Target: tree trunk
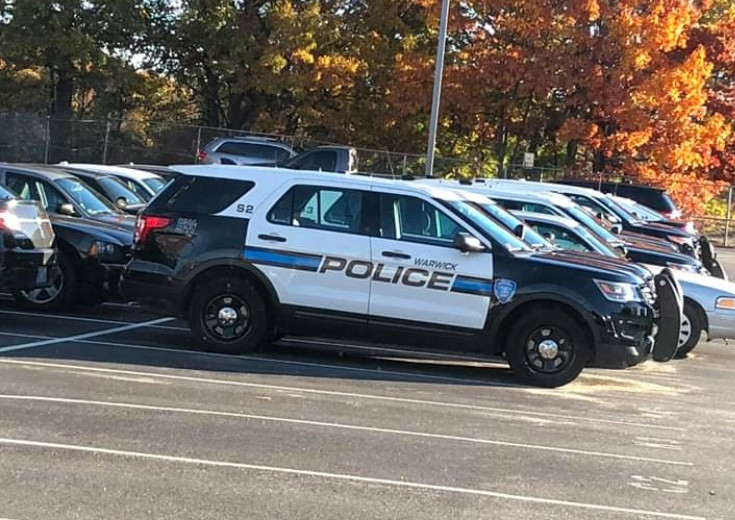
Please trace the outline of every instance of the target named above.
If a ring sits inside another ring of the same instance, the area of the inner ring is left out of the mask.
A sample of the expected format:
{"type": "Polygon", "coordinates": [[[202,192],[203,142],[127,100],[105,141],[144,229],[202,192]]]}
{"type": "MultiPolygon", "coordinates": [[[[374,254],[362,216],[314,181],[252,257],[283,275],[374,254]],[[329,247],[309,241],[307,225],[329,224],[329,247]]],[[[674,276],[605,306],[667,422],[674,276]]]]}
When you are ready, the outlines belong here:
{"type": "Polygon", "coordinates": [[[49,158],[51,163],[67,160],[73,161],[77,159],[76,154],[73,154],[71,139],[71,119],[73,115],[73,108],[72,104],[74,89],[74,80],[69,71],[57,70],[56,81],[53,87],[53,96],[51,108],[50,141],[51,145],[49,158]]]}

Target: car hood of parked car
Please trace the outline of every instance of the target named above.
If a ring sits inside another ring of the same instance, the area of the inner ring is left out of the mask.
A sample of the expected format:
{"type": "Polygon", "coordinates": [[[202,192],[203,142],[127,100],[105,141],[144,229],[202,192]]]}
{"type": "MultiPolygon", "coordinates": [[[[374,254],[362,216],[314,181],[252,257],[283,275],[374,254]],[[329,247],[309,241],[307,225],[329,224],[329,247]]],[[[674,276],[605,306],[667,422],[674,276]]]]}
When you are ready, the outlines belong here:
{"type": "Polygon", "coordinates": [[[52,226],[66,228],[80,233],[84,233],[93,237],[98,240],[103,240],[109,242],[118,243],[121,245],[131,245],[133,240],[133,229],[128,226],[123,226],[110,224],[97,220],[93,220],[75,217],[69,217],[56,215],[51,217],[52,226]]]}

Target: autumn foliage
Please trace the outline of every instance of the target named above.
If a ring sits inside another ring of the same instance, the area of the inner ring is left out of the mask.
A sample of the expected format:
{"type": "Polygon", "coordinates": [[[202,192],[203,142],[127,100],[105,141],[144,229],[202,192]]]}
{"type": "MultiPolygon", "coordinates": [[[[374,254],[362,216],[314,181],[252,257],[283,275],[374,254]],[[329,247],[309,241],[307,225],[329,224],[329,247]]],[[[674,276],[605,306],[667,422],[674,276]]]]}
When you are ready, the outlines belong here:
{"type": "MultiPolygon", "coordinates": [[[[32,107],[57,113],[97,114],[138,112],[152,117],[194,113],[202,124],[276,133],[305,133],[320,139],[382,149],[423,153],[426,140],[441,0],[176,0],[122,0],[113,3],[100,0],[23,0],[0,9],[0,111],[32,107]]],[[[468,159],[462,175],[516,175],[523,152],[534,152],[537,165],[552,173],[623,178],[665,187],[688,212],[696,213],[725,184],[735,182],[735,3],[729,0],[452,0],[438,148],[440,155],[468,159]]]]}

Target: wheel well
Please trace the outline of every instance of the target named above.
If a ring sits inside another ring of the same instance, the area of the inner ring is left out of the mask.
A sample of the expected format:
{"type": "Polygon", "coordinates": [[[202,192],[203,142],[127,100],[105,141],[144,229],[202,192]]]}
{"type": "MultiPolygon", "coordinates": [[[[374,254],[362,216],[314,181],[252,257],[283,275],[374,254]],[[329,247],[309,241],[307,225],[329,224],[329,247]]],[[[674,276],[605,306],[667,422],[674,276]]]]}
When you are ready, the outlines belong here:
{"type": "Polygon", "coordinates": [[[276,324],[276,302],[272,293],[268,289],[265,284],[259,277],[242,267],[234,266],[221,265],[208,268],[195,276],[188,285],[182,299],[180,309],[183,316],[188,318],[190,308],[194,292],[200,286],[210,281],[223,278],[237,278],[249,281],[263,298],[269,311],[268,321],[270,330],[273,330],[276,324]]]}
{"type": "Polygon", "coordinates": [[[586,333],[591,347],[591,355],[595,356],[595,344],[593,334],[589,326],[580,313],[570,305],[554,300],[535,300],[523,304],[512,310],[508,315],[504,317],[497,330],[496,337],[501,340],[495,343],[499,349],[496,353],[505,352],[508,333],[517,322],[524,316],[536,310],[555,310],[563,312],[573,317],[586,333]]]}
{"type": "Polygon", "coordinates": [[[67,242],[63,240],[57,239],[56,245],[59,251],[67,255],[72,262],[75,271],[77,275],[83,274],[83,267],[82,263],[81,258],[76,248],[67,242]]]}
{"type": "Polygon", "coordinates": [[[697,313],[703,325],[703,330],[707,332],[709,331],[709,325],[706,313],[700,304],[694,300],[685,296],[684,301],[685,301],[685,305],[689,304],[697,313]]]}

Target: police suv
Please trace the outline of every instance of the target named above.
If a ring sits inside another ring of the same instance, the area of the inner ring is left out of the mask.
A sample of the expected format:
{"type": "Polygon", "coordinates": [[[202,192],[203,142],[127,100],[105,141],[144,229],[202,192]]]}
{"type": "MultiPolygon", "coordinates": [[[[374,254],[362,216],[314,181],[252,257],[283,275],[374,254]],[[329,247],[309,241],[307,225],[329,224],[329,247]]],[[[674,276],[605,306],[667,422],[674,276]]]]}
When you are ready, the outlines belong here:
{"type": "Polygon", "coordinates": [[[153,199],[138,218],[133,258],[123,273],[122,293],[152,312],[188,318],[194,336],[210,350],[232,353],[249,352],[285,335],[328,337],[380,344],[401,344],[423,349],[482,353],[505,357],[522,381],[552,388],[573,381],[587,364],[622,368],[640,362],[653,352],[654,360],[669,360],[676,349],[681,311],[676,285],[663,273],[655,281],[647,270],[615,259],[553,251],[536,251],[458,192],[415,182],[267,168],[211,165],[171,167],[181,174],[153,199]]]}

